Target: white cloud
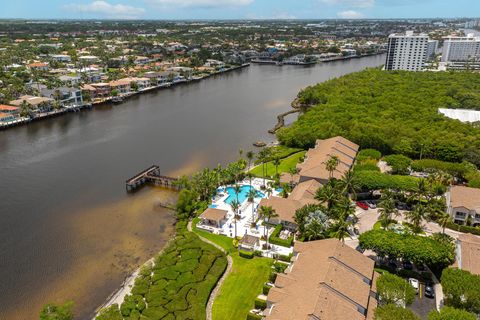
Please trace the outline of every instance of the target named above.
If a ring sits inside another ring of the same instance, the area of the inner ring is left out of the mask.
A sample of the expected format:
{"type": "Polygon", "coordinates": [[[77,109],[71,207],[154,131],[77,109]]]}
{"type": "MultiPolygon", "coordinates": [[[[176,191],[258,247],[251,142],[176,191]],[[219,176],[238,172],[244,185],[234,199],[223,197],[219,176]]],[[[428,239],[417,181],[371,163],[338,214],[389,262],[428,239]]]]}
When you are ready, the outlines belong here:
{"type": "Polygon", "coordinates": [[[364,14],[361,13],[357,11],[351,10],[348,10],[337,13],[337,15],[338,17],[344,19],[360,19],[365,18],[364,14]]]}
{"type": "Polygon", "coordinates": [[[347,7],[360,8],[364,8],[373,7],[375,4],[376,0],[318,0],[322,3],[329,5],[338,5],[347,7]]]}
{"type": "Polygon", "coordinates": [[[84,13],[89,13],[101,15],[102,17],[122,19],[131,19],[140,17],[146,11],[143,8],[120,4],[111,4],[106,1],[94,1],[89,4],[67,4],[64,8],[68,10],[84,13]]]}
{"type": "Polygon", "coordinates": [[[294,15],[290,14],[286,12],[273,12],[272,15],[259,15],[255,13],[250,13],[246,14],[245,18],[247,19],[258,20],[290,20],[298,18],[294,15]]]}
{"type": "Polygon", "coordinates": [[[230,7],[234,7],[245,6],[250,4],[254,2],[254,0],[148,0],[149,3],[162,6],[163,7],[182,7],[205,8],[209,8],[230,7]]]}

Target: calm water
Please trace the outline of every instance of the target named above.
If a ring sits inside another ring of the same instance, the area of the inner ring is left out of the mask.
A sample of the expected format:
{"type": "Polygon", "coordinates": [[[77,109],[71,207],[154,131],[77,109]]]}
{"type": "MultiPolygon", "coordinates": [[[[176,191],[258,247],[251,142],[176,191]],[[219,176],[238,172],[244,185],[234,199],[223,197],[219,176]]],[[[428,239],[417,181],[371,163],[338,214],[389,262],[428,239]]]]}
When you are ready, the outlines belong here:
{"type": "Polygon", "coordinates": [[[174,201],[174,193],[147,188],[132,196],[125,193],[124,181],[138,171],[153,164],[159,164],[165,174],[178,175],[236,159],[239,149],[252,149],[251,143],[257,140],[271,141],[274,137],[265,132],[275,124],[277,114],[286,111],[299,90],[305,86],[383,63],[384,55],[366,58],[327,63],[312,67],[278,66],[260,66],[256,65],[202,81],[138,96],[121,105],[72,114],[0,132],[0,192],[0,319],[35,319],[40,306],[50,301],[75,300],[79,320],[87,318],[122,281],[125,275],[160,249],[173,232],[171,214],[155,205],[160,201],[174,201]]]}

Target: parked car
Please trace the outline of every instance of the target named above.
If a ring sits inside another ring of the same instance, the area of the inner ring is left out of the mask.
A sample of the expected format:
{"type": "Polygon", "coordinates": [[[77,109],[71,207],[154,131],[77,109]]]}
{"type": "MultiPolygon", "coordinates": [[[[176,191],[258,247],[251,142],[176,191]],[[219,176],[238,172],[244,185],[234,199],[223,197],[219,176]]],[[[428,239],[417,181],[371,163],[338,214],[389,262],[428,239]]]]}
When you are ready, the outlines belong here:
{"type": "Polygon", "coordinates": [[[409,282],[416,291],[416,294],[418,294],[419,290],[419,282],[418,280],[413,278],[409,278],[409,282]]]}
{"type": "Polygon", "coordinates": [[[429,282],[430,283],[426,283],[425,287],[425,291],[424,295],[429,298],[433,298],[435,297],[435,293],[434,284],[429,282]]]}
{"type": "Polygon", "coordinates": [[[388,267],[389,267],[396,270],[398,267],[398,266],[395,260],[389,260],[388,263],[388,267]]]}
{"type": "Polygon", "coordinates": [[[413,264],[409,261],[407,260],[403,262],[403,268],[406,270],[413,270],[413,264]]]}
{"type": "Polygon", "coordinates": [[[371,209],[375,209],[377,207],[375,203],[376,202],[374,202],[370,200],[369,201],[365,201],[369,208],[371,209]]]}
{"type": "Polygon", "coordinates": [[[422,264],[417,264],[416,267],[418,271],[424,271],[426,270],[424,265],[422,264]]]}
{"type": "Polygon", "coordinates": [[[365,202],[361,201],[357,201],[356,204],[359,207],[365,210],[368,210],[369,208],[369,207],[365,202]]]}

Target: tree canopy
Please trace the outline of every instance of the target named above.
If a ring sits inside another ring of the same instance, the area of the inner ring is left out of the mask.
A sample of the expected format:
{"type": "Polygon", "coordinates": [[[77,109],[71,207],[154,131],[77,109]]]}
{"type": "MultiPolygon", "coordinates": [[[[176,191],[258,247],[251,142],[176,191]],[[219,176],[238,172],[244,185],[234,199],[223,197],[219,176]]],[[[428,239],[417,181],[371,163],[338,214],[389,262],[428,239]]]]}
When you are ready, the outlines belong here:
{"type": "Polygon", "coordinates": [[[305,89],[300,92],[298,99],[301,103],[314,106],[299,118],[292,126],[279,130],[277,136],[281,143],[288,146],[305,148],[314,146],[315,140],[341,135],[355,142],[363,148],[373,148],[385,154],[398,153],[414,158],[423,157],[455,162],[477,158],[480,151],[480,129],[469,124],[447,118],[438,112],[438,108],[477,108],[480,104],[479,92],[480,88],[480,79],[477,74],[468,72],[384,72],[379,69],[368,69],[319,84],[305,89]]]}
{"type": "Polygon", "coordinates": [[[480,313],[480,276],[474,275],[467,271],[454,268],[449,268],[442,271],[441,282],[445,298],[445,305],[467,310],[468,311],[476,313],[480,313]]]}
{"type": "Polygon", "coordinates": [[[379,295],[381,302],[385,304],[406,305],[410,305],[414,301],[416,293],[414,288],[404,279],[393,274],[385,272],[377,279],[377,291],[379,295]]]}
{"type": "Polygon", "coordinates": [[[375,315],[374,319],[377,320],[420,320],[420,318],[413,313],[413,311],[391,304],[381,306],[377,307],[375,311],[375,315]]]}
{"type": "Polygon", "coordinates": [[[439,311],[434,310],[430,312],[428,316],[428,320],[476,320],[477,318],[474,314],[464,310],[456,309],[455,308],[446,306],[447,307],[444,307],[439,311]]]}
{"type": "Polygon", "coordinates": [[[73,318],[73,314],[72,310],[73,306],[73,302],[66,302],[66,303],[59,305],[54,304],[50,303],[45,305],[42,309],[40,313],[40,320],[72,320],[73,318]]]}

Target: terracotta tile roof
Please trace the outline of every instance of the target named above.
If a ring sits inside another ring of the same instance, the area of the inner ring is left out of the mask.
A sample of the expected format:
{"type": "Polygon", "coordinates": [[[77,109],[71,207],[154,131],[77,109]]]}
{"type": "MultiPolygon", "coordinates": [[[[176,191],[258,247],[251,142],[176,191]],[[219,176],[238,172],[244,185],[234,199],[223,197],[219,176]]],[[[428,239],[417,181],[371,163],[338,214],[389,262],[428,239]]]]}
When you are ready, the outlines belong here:
{"type": "Polygon", "coordinates": [[[470,210],[474,210],[480,213],[480,189],[476,188],[472,188],[463,186],[452,186],[450,189],[450,204],[452,208],[460,207],[464,207],[470,210]]]}
{"type": "Polygon", "coordinates": [[[295,251],[297,255],[288,274],[281,274],[277,276],[274,287],[269,292],[267,300],[273,307],[265,312],[267,320],[316,319],[336,320],[353,319],[366,320],[377,302],[369,296],[374,276],[374,261],[342,243],[336,239],[328,239],[303,243],[295,242],[295,251]]]}
{"type": "Polygon", "coordinates": [[[293,223],[295,223],[294,218],[295,211],[303,206],[303,203],[300,201],[291,199],[272,196],[268,199],[264,198],[260,201],[259,206],[269,206],[273,208],[278,216],[276,219],[293,223]]]}
{"type": "Polygon", "coordinates": [[[317,202],[319,202],[313,198],[315,198],[316,191],[321,187],[321,184],[317,181],[312,179],[304,182],[299,183],[292,191],[289,196],[288,198],[294,200],[311,200],[317,202]]]}
{"type": "Polygon", "coordinates": [[[288,183],[286,184],[294,183],[298,183],[300,178],[301,177],[297,174],[286,173],[282,173],[280,176],[280,183],[288,183]]]}
{"type": "Polygon", "coordinates": [[[0,111],[14,111],[18,110],[18,107],[11,106],[7,105],[4,105],[0,104],[0,111]]]}
{"type": "Polygon", "coordinates": [[[354,162],[359,146],[348,140],[342,137],[333,137],[333,138],[322,140],[317,140],[315,147],[308,150],[305,156],[305,161],[297,166],[297,168],[300,172],[300,176],[304,178],[308,178],[328,180],[330,176],[330,172],[326,169],[325,164],[331,156],[337,156],[339,160],[337,168],[333,173],[333,177],[340,178],[350,169],[354,162]]]}
{"type": "Polygon", "coordinates": [[[226,218],[228,211],[214,208],[207,208],[200,216],[200,218],[202,218],[218,222],[226,218]]]}
{"type": "Polygon", "coordinates": [[[480,237],[470,234],[461,234],[458,239],[458,243],[460,246],[460,255],[457,259],[457,264],[460,269],[468,271],[474,274],[480,275],[480,259],[479,261],[480,253],[480,237]]]}
{"type": "Polygon", "coordinates": [[[23,95],[25,96],[21,96],[19,99],[12,101],[9,103],[15,106],[19,106],[25,101],[29,104],[33,106],[36,106],[42,103],[50,102],[54,100],[53,99],[44,97],[40,97],[27,95],[23,95]]]}

